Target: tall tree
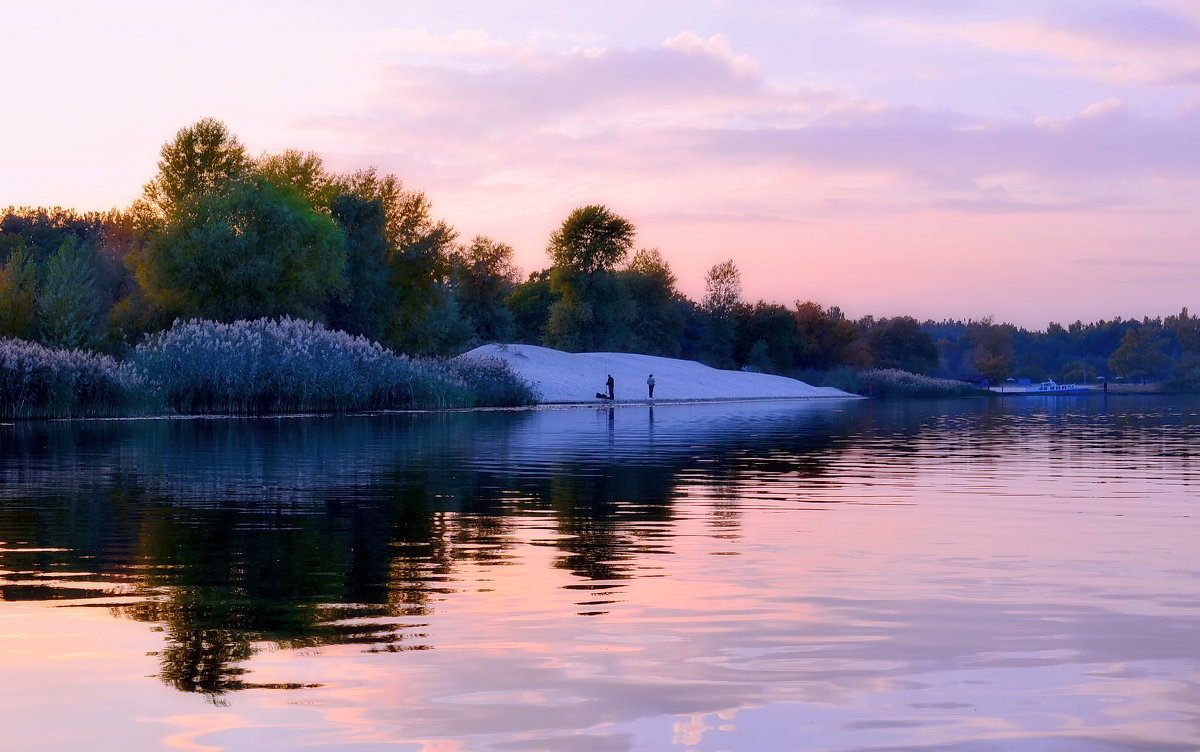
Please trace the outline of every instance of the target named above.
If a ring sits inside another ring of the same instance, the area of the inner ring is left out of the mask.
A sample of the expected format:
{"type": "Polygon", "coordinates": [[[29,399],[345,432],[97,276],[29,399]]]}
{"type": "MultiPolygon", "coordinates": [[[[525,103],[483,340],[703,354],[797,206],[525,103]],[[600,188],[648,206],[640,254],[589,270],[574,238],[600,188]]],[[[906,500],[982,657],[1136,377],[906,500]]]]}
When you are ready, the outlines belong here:
{"type": "Polygon", "coordinates": [[[452,278],[462,313],[472,326],[474,341],[483,342],[510,341],[513,331],[513,315],[505,305],[505,300],[517,284],[519,271],[513,262],[514,251],[511,246],[483,236],[476,236],[469,245],[458,248],[453,255],[452,278]]]}
{"type": "Polygon", "coordinates": [[[741,306],[741,274],[732,260],[730,259],[712,266],[706,275],[705,294],[701,303],[701,309],[705,315],[704,329],[701,339],[702,346],[706,354],[705,360],[716,367],[727,368],[735,366],[735,315],[741,306]]]}
{"type": "Polygon", "coordinates": [[[398,306],[397,296],[390,284],[389,260],[391,249],[387,241],[385,208],[378,199],[368,198],[352,193],[341,193],[331,202],[331,216],[343,231],[346,256],[345,284],[332,291],[326,306],[329,327],[358,335],[363,335],[374,341],[382,341],[389,320],[398,306]]]}
{"type": "Polygon", "coordinates": [[[333,200],[341,191],[337,179],[325,170],[322,159],[314,153],[295,150],[286,150],[282,153],[265,155],[254,162],[254,168],[257,173],[269,179],[277,185],[290,188],[301,196],[317,210],[322,212],[329,211],[333,200]]]}
{"type": "Polygon", "coordinates": [[[37,313],[41,328],[40,340],[54,347],[69,349],[91,347],[94,343],[94,328],[99,311],[94,272],[88,253],[77,239],[70,236],[47,262],[42,285],[37,298],[37,313]]]}
{"type": "Polygon", "coordinates": [[[1166,343],[1159,328],[1147,326],[1143,326],[1139,328],[1127,330],[1121,341],[1121,345],[1115,350],[1107,362],[1113,372],[1123,377],[1133,380],[1143,380],[1148,378],[1164,376],[1168,360],[1162,351],[1166,343]]]}
{"type": "Polygon", "coordinates": [[[630,349],[635,352],[670,357],[679,357],[686,319],[686,307],[676,287],[676,279],[668,264],[657,249],[641,249],[634,256],[627,267],[619,275],[635,309],[634,318],[639,324],[631,329],[630,349]]]}
{"type": "Polygon", "coordinates": [[[457,232],[444,221],[435,221],[431,215],[431,205],[424,193],[405,190],[400,180],[393,175],[380,176],[374,167],[336,178],[340,191],[378,202],[384,212],[384,234],[388,249],[388,288],[391,292],[393,307],[383,316],[381,340],[396,350],[415,355],[448,354],[462,347],[469,338],[469,326],[459,310],[449,285],[450,255],[457,232]]]}
{"type": "Polygon", "coordinates": [[[143,187],[144,207],[149,209],[150,218],[162,222],[177,218],[193,204],[203,198],[221,194],[227,190],[230,184],[245,179],[253,166],[242,144],[229,130],[225,124],[212,118],[206,118],[180,130],[172,141],[165,143],[161,150],[157,176],[143,187]]]}
{"type": "Polygon", "coordinates": [[[25,339],[33,339],[35,335],[35,305],[37,298],[37,277],[35,268],[28,258],[24,248],[18,248],[9,255],[6,262],[0,268],[0,337],[7,337],[25,339]]]}
{"type": "Polygon", "coordinates": [[[205,195],[191,201],[185,215],[153,235],[138,265],[138,278],[152,303],[164,311],[225,321],[246,318],[289,315],[318,319],[320,307],[328,294],[342,283],[345,255],[341,233],[330,217],[318,213],[298,194],[261,177],[228,186],[224,192],[205,195]]]}
{"type": "Polygon", "coordinates": [[[902,316],[878,321],[866,333],[866,338],[874,365],[881,368],[895,368],[914,373],[928,374],[937,369],[939,356],[937,348],[931,336],[921,328],[919,323],[912,317],[902,316]]]}
{"type": "Polygon", "coordinates": [[[634,310],[627,291],[613,272],[632,248],[636,231],[632,224],[600,204],[575,209],[551,236],[547,251],[553,263],[550,276],[550,288],[560,298],[552,305],[545,332],[546,345],[574,351],[627,349],[634,310]]]}

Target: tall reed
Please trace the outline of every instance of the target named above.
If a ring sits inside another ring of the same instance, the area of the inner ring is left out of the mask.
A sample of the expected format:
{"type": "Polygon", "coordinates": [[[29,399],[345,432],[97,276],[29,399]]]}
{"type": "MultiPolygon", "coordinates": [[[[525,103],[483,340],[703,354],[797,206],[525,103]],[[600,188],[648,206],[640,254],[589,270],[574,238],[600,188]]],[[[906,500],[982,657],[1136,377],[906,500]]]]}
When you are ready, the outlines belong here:
{"type": "Polygon", "coordinates": [[[145,378],[159,387],[170,406],[179,412],[242,414],[335,411],[420,407],[467,407],[485,404],[529,404],[534,400],[528,388],[508,368],[414,359],[396,354],[374,342],[301,319],[284,318],[224,323],[201,320],[177,321],[172,328],[153,336],[136,348],[131,360],[145,378]]]}
{"type": "Polygon", "coordinates": [[[0,418],[42,418],[107,417],[154,411],[156,403],[156,393],[131,365],[119,363],[111,357],[83,350],[57,350],[19,339],[0,339],[0,418]]]}

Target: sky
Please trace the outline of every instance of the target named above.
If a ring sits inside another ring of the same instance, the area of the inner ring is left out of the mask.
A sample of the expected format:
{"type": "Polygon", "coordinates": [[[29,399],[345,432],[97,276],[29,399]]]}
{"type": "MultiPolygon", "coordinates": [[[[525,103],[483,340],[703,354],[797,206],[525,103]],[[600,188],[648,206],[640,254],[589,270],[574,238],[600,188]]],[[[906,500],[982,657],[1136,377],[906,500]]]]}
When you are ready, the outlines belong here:
{"type": "Polygon", "coordinates": [[[155,172],[159,148],[180,129],[205,116],[223,120],[254,155],[291,148],[316,152],[337,172],[374,165],[429,195],[436,215],[454,225],[466,240],[479,233],[510,244],[525,272],[547,267],[546,240],[573,208],[602,203],[638,227],[637,246],[659,248],[690,297],[702,296],[706,270],[731,257],[742,273],[744,298],[785,303],[808,300],[861,315],[993,319],[1038,329],[1053,322],[1167,315],[1198,307],[1200,211],[1200,4],[1190,0],[547,0],[331,1],[87,2],[5,0],[0,65],[8,73],[0,129],[0,205],[57,205],[86,210],[128,206],[155,172]]]}

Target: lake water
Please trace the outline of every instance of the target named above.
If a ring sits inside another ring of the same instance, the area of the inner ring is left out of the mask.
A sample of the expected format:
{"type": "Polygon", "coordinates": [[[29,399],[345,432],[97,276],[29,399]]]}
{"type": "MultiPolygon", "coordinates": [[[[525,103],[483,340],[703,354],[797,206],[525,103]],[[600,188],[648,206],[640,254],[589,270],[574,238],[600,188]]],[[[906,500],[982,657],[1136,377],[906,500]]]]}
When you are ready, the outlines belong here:
{"type": "Polygon", "coordinates": [[[252,420],[107,421],[0,425],[0,748],[7,750],[421,750],[425,752],[480,750],[926,750],[944,752],[1163,751],[1200,750],[1200,401],[1181,398],[1054,398],[940,402],[790,402],[252,420]]]}

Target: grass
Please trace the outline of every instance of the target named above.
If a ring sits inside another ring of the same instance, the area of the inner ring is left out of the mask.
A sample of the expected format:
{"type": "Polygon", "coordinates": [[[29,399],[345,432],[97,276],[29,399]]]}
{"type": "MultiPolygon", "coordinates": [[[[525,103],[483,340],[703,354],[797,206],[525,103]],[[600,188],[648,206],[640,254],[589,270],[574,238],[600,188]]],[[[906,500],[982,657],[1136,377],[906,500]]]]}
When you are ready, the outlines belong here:
{"type": "Polygon", "coordinates": [[[385,409],[528,405],[536,400],[530,388],[502,361],[476,361],[460,358],[447,361],[409,359],[366,339],[298,319],[285,318],[223,323],[201,320],[177,321],[170,329],[151,336],[134,350],[125,363],[91,352],[55,350],[21,340],[0,340],[0,418],[48,418],[134,415],[168,411],[183,414],[260,414],[302,412],[338,412],[385,409]]]}

